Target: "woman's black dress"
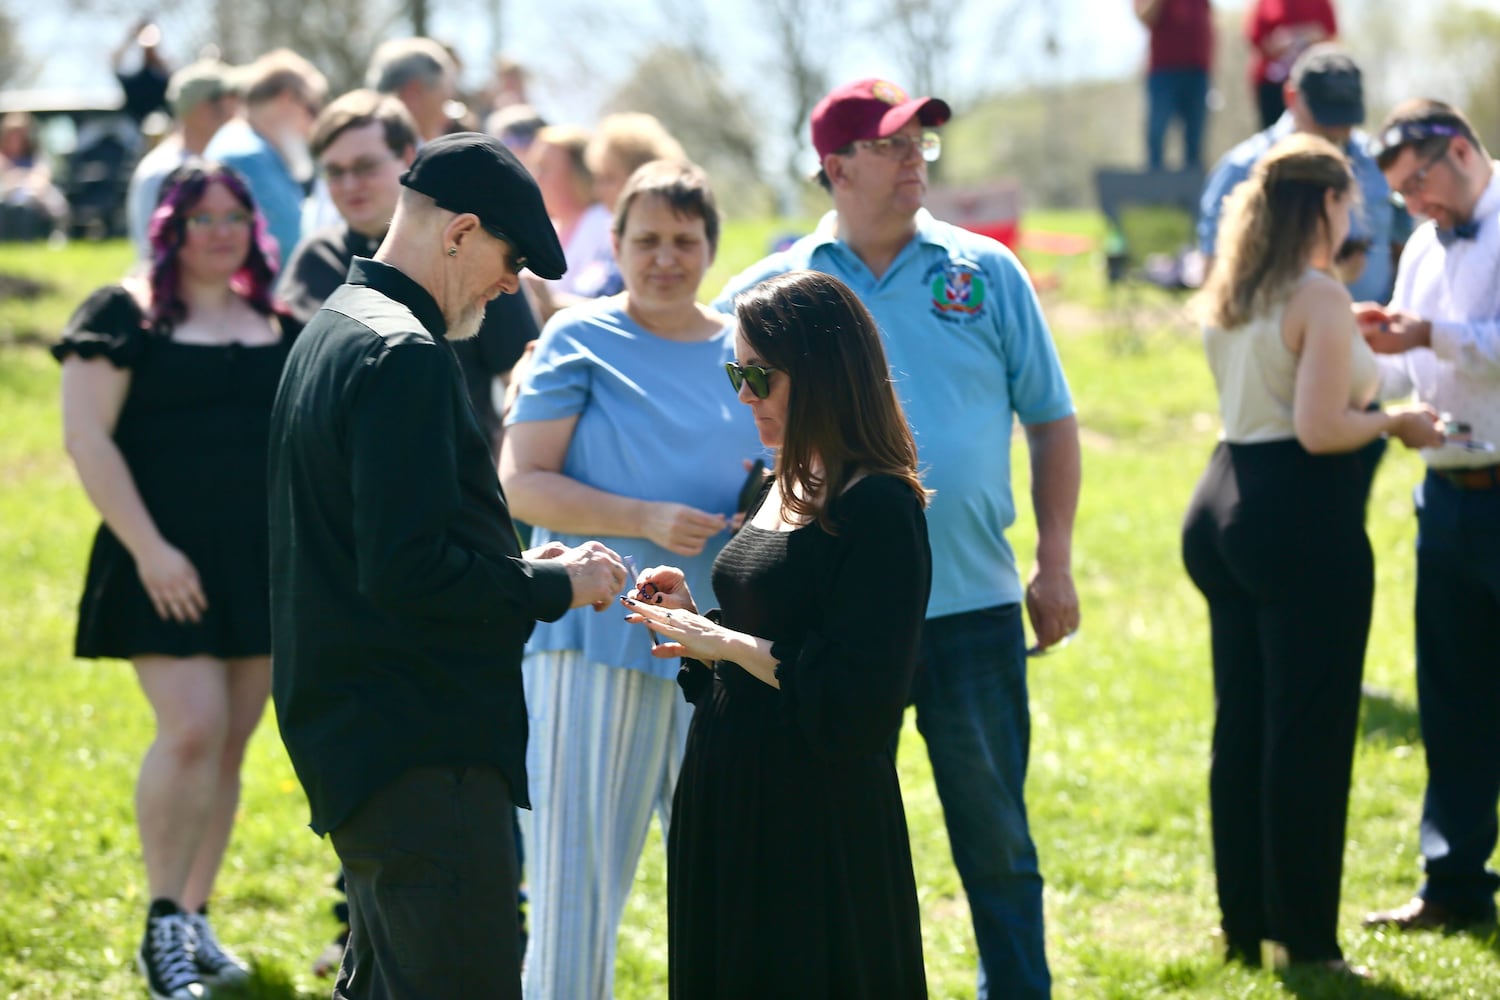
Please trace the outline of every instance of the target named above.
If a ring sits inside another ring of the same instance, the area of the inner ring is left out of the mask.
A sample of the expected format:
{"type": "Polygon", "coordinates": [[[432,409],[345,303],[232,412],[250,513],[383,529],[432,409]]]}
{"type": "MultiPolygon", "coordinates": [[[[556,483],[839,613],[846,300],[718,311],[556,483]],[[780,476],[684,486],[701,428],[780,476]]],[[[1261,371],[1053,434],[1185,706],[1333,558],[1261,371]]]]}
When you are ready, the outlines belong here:
{"type": "Polygon", "coordinates": [[[101,524],[94,541],[80,607],[75,652],[80,657],[129,657],[144,654],[230,658],[270,654],[267,498],[267,445],[269,414],[280,374],[297,326],[281,318],[282,339],[268,346],[182,344],[148,330],[137,302],[124,288],[113,286],[96,291],[73,316],[53,353],[58,359],[103,357],[131,374],[130,387],[113,434],[147,510],[166,541],[183,552],[196,568],[209,605],[200,622],[183,624],[159,618],[142,585],[132,556],[108,527],[101,524]]]}
{"type": "Polygon", "coordinates": [[[716,559],[712,577],[724,626],[773,641],[781,688],[772,688],[726,660],[710,669],[686,659],[679,681],[696,707],[675,799],[669,838],[670,987],[673,998],[882,998],[926,997],[919,914],[906,825],[891,743],[909,696],[930,583],[930,556],[923,508],[907,485],[889,476],[870,476],[851,487],[833,508],[838,534],[830,535],[815,524],[787,533],[744,527],[716,559]]]}

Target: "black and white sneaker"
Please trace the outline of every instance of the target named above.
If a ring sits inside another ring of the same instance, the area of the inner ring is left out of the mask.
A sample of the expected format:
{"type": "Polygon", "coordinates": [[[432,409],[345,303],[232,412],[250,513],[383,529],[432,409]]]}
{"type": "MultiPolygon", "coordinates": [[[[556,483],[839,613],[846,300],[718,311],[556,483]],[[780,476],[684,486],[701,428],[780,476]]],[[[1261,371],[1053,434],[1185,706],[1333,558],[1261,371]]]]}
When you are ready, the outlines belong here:
{"type": "Polygon", "coordinates": [[[193,934],[194,960],[197,969],[204,983],[212,987],[222,987],[240,984],[249,980],[251,973],[243,961],[222,946],[215,936],[204,912],[186,914],[185,918],[193,934]]]}
{"type": "Polygon", "coordinates": [[[171,900],[159,899],[153,902],[148,913],[146,933],[137,957],[137,964],[147,983],[152,1000],[203,1000],[208,994],[194,959],[193,946],[193,932],[186,915],[171,900]]]}

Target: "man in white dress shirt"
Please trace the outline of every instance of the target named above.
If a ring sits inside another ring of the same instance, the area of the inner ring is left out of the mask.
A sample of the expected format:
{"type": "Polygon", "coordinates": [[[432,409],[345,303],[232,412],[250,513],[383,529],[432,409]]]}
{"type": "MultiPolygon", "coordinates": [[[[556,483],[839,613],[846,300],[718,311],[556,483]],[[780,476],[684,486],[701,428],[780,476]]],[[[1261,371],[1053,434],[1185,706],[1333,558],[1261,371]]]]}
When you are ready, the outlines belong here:
{"type": "Polygon", "coordinates": [[[1362,333],[1382,357],[1382,399],[1412,393],[1447,416],[1449,444],[1423,452],[1429,470],[1418,492],[1416,627],[1418,701],[1429,776],[1419,834],[1426,878],[1416,897],[1401,907],[1368,915],[1366,924],[1403,930],[1442,929],[1494,921],[1500,877],[1487,866],[1497,842],[1497,807],[1500,797],[1500,454],[1488,448],[1500,438],[1500,176],[1469,122],[1456,109],[1434,100],[1410,100],[1395,108],[1378,134],[1377,163],[1414,215],[1427,218],[1405,245],[1390,306],[1356,305],[1362,333]]]}

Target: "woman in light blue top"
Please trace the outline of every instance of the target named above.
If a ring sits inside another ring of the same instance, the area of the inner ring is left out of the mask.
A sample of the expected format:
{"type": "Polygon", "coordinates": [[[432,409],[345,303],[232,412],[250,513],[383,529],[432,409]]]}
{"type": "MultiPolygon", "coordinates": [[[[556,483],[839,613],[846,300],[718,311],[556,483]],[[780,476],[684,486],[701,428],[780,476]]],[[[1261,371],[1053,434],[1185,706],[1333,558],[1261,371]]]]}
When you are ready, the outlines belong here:
{"type": "MultiPolygon", "coordinates": [[[[697,303],[697,291],[716,249],[719,217],[704,172],[690,164],[656,161],[636,170],[621,195],[612,232],[626,292],[560,312],[546,325],[509,417],[499,471],[513,513],[535,526],[533,545],[598,538],[645,570],[662,562],[680,566],[698,592],[710,593],[710,566],[738,521],[737,504],[749,462],[763,452],[752,418],[721,385],[724,362],[734,360],[732,320],[697,303]]],[[[651,657],[650,637],[616,616],[570,613],[555,623],[540,623],[528,646],[524,670],[531,729],[527,766],[534,808],[524,824],[532,929],[524,974],[527,997],[610,998],[617,927],[654,809],[666,828],[691,710],[676,688],[677,663],[651,657]]]]}

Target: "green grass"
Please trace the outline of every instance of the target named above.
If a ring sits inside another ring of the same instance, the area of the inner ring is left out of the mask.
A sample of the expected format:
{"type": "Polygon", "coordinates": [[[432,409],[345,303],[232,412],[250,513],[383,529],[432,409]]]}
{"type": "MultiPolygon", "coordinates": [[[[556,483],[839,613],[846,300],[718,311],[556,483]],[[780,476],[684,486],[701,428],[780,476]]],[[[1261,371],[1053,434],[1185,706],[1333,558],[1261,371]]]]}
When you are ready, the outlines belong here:
{"type": "Polygon", "coordinates": [[[72,311],[90,291],[102,285],[118,281],[132,264],[133,256],[127,241],[114,241],[105,243],[75,242],[55,247],[44,242],[24,243],[0,243],[0,275],[20,280],[28,288],[0,285],[0,344],[37,341],[55,337],[72,311]]]}
{"type": "MultiPolygon", "coordinates": [[[[1359,928],[1363,911],[1405,900],[1420,874],[1415,832],[1425,774],[1414,709],[1411,614],[1413,525],[1409,493],[1421,470],[1416,458],[1394,449],[1381,469],[1368,518],[1380,575],[1350,819],[1341,925],[1349,957],[1376,968],[1378,985],[1354,989],[1322,976],[1286,977],[1220,965],[1211,933],[1217,919],[1207,827],[1206,787],[1211,701],[1205,609],[1183,574],[1178,555],[1179,520],[1217,432],[1212,385],[1195,336],[1173,297],[1103,287],[1098,259],[1028,257],[1028,265],[1057,284],[1046,297],[1084,427],[1085,484],[1075,547],[1084,628],[1071,647],[1034,662],[1031,679],[1035,731],[1028,799],[1047,884],[1048,950],[1061,1000],[1160,998],[1483,998],[1500,996],[1500,944],[1493,935],[1384,935],[1359,928]]],[[[41,350],[0,349],[0,485],[0,676],[6,679],[7,718],[0,742],[0,996],[30,1000],[74,996],[137,998],[143,992],[129,965],[145,903],[130,801],[135,767],[150,735],[149,712],[125,664],[71,660],[72,614],[95,519],[59,444],[56,365],[41,350]]],[[[333,851],[306,831],[306,806],[269,718],[250,746],[241,817],[215,902],[226,941],[259,963],[254,997],[326,997],[329,986],[310,977],[306,966],[331,934],[333,851]]],[[[920,890],[930,988],[936,999],[973,996],[973,938],[919,736],[908,723],[899,756],[920,890]]],[[[643,859],[621,933],[617,997],[650,1000],[665,995],[664,863],[655,833],[643,859]]],[[[730,228],[719,264],[725,275],[754,259],[779,225],[730,228]]],[[[122,259],[118,247],[68,249],[68,268],[95,278],[67,282],[72,301],[122,259]]],[[[1039,230],[1098,232],[1097,218],[1067,215],[1027,218],[1039,230]]],[[[1026,564],[1034,536],[1024,513],[1012,537],[1026,564]]],[[[1024,449],[1017,449],[1017,491],[1026,496],[1024,449]]],[[[72,306],[59,300],[37,308],[55,319],[72,306]]],[[[18,259],[0,250],[0,273],[18,259]]]]}

